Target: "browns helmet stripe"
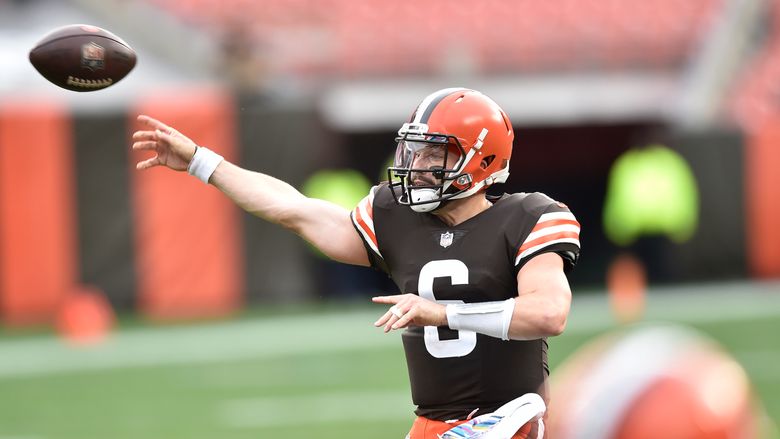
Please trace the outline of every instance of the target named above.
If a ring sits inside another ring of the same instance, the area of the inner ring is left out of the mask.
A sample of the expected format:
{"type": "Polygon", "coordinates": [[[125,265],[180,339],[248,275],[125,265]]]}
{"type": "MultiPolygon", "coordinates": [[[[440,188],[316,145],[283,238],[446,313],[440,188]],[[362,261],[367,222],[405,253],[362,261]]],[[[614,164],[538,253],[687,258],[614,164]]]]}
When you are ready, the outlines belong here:
{"type": "Polygon", "coordinates": [[[459,87],[449,88],[440,90],[429,95],[422,101],[415,111],[412,118],[412,123],[427,123],[433,111],[442,100],[451,94],[458,91],[465,91],[469,89],[459,87]]]}

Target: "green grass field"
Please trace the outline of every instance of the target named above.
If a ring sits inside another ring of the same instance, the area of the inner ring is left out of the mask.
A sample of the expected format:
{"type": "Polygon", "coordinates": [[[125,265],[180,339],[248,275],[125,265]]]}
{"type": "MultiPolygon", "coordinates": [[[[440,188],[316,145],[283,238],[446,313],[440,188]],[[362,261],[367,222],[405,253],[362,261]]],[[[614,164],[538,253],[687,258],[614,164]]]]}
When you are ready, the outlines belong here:
{"type": "MultiPolygon", "coordinates": [[[[235,320],[188,325],[164,326],[124,323],[108,342],[96,348],[69,348],[49,334],[23,335],[6,333],[0,337],[0,439],[131,439],[282,438],[403,439],[413,417],[399,333],[384,334],[372,326],[382,307],[329,304],[318,309],[294,310],[277,308],[253,311],[235,320]]],[[[780,419],[780,290],[779,284],[744,285],[732,284],[652,291],[646,319],[679,322],[699,329],[720,342],[745,367],[770,419],[780,419]]],[[[614,327],[603,296],[596,294],[576,296],[566,334],[550,340],[550,361],[553,369],[588,340],[614,327]]]]}

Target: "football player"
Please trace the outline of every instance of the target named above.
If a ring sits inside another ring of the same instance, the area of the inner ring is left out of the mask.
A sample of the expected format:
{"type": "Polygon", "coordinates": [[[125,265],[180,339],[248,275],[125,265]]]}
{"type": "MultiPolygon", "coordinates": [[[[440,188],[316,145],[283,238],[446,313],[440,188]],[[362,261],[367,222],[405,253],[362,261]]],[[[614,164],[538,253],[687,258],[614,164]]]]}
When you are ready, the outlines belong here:
{"type": "MultiPolygon", "coordinates": [[[[412,439],[434,439],[460,424],[490,413],[530,392],[546,397],[547,365],[547,339],[564,331],[572,296],[565,273],[578,262],[580,225],[566,206],[538,192],[488,196],[485,189],[508,178],[514,134],[509,118],[495,102],[476,90],[449,87],[426,96],[398,132],[396,160],[388,172],[388,181],[375,186],[351,213],[327,201],[308,198],[283,181],[238,167],[161,122],[142,114],[138,119],[150,128],[133,133],[133,149],[154,151],[157,155],[137,163],[138,170],[161,166],[188,173],[218,188],[244,210],[294,231],[335,261],[377,268],[389,274],[403,294],[377,297],[372,300],[390,307],[374,324],[386,332],[401,329],[417,417],[408,436],[412,439]]],[[[514,438],[543,437],[542,420],[536,418],[518,430],[514,438]]]]}

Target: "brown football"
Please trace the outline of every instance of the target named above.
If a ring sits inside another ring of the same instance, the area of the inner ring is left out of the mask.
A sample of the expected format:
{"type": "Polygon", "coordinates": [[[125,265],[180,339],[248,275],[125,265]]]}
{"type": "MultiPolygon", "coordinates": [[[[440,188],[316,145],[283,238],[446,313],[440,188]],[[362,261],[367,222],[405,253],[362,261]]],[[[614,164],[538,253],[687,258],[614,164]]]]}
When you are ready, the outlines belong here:
{"type": "Polygon", "coordinates": [[[110,32],[95,26],[79,24],[67,26],[54,30],[42,38],[29,53],[30,62],[42,76],[57,86],[70,90],[80,92],[94,91],[106,88],[120,81],[134,68],[137,58],[133,49],[124,41],[110,32]]]}

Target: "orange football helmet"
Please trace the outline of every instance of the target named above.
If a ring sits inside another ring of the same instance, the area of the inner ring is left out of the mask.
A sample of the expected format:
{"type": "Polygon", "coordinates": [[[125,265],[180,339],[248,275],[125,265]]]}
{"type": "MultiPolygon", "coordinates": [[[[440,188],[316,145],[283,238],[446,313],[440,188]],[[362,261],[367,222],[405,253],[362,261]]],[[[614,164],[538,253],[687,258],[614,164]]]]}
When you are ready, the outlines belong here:
{"type": "Polygon", "coordinates": [[[408,205],[417,212],[429,212],[441,206],[443,201],[468,197],[496,183],[504,183],[507,179],[514,135],[511,123],[505,112],[490,98],[477,91],[464,88],[446,88],[428,95],[417,107],[410,120],[399,129],[397,139],[398,143],[394,165],[388,169],[388,179],[397,203],[408,205]],[[424,160],[420,157],[434,158],[424,160]]]}

